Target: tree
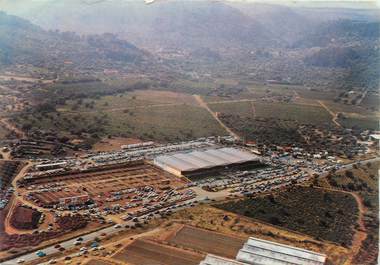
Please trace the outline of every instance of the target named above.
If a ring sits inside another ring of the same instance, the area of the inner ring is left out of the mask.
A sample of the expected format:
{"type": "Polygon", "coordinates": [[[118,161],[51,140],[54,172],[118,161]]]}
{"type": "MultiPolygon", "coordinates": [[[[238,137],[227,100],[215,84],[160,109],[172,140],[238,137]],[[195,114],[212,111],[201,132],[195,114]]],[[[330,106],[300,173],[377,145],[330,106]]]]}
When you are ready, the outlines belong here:
{"type": "Polygon", "coordinates": [[[278,218],[279,217],[273,216],[269,218],[269,222],[274,225],[280,225],[281,223],[280,219],[278,218]]]}
{"type": "Polygon", "coordinates": [[[346,177],[350,178],[351,179],[355,178],[354,177],[353,172],[349,170],[348,169],[345,173],[346,177]]]}
{"type": "Polygon", "coordinates": [[[365,201],[363,202],[365,206],[369,208],[372,207],[372,203],[371,203],[370,199],[367,198],[363,200],[365,201]]]}

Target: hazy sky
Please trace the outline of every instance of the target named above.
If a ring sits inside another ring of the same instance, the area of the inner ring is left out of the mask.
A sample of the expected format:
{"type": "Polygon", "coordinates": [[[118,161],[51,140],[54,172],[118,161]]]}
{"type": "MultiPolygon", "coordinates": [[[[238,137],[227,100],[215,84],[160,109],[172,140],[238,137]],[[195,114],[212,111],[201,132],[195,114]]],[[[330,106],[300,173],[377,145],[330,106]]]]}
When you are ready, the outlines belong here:
{"type": "MultiPolygon", "coordinates": [[[[77,2],[90,5],[108,1],[113,2],[143,2],[159,2],[168,1],[166,2],[175,1],[194,1],[229,2],[245,2],[274,3],[287,5],[294,6],[303,6],[332,7],[365,8],[380,7],[380,0],[346,0],[344,1],[336,0],[275,0],[74,0],[77,2]]],[[[64,4],[66,1],[70,3],[70,0],[0,0],[0,9],[5,9],[8,7],[15,7],[20,8],[26,10],[34,5],[40,5],[44,3],[55,2],[60,2],[60,4],[64,4]]]]}

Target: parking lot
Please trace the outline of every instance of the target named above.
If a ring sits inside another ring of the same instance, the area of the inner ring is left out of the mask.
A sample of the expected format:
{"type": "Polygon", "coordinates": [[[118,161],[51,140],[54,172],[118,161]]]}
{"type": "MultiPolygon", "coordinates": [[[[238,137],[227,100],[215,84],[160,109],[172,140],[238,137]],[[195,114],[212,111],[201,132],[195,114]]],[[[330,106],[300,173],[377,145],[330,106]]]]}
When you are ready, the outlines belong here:
{"type": "Polygon", "coordinates": [[[126,163],[104,167],[94,168],[90,170],[78,172],[68,172],[54,176],[31,179],[21,182],[20,191],[29,200],[43,207],[54,208],[59,210],[72,209],[70,210],[97,209],[101,212],[114,212],[118,213],[128,209],[134,210],[173,200],[180,200],[186,197],[190,194],[186,188],[187,184],[187,180],[176,177],[154,166],[143,161],[139,161],[131,164],[126,163]]]}

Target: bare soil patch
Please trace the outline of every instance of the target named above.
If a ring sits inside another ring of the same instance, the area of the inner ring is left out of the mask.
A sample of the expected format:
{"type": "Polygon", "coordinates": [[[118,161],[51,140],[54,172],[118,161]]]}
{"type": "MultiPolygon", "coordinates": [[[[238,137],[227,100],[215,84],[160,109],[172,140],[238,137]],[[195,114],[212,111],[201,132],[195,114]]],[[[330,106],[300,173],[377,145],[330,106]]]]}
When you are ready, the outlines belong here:
{"type": "Polygon", "coordinates": [[[246,239],[236,237],[210,231],[189,226],[184,226],[181,230],[176,233],[173,237],[168,240],[170,243],[178,245],[196,250],[230,258],[235,258],[238,252],[242,247],[246,240],[246,239]]]}
{"type": "Polygon", "coordinates": [[[138,239],[128,246],[123,250],[113,257],[114,258],[123,262],[133,265],[198,265],[200,261],[204,259],[204,256],[199,254],[194,253],[176,248],[156,243],[151,241],[138,239]]]}

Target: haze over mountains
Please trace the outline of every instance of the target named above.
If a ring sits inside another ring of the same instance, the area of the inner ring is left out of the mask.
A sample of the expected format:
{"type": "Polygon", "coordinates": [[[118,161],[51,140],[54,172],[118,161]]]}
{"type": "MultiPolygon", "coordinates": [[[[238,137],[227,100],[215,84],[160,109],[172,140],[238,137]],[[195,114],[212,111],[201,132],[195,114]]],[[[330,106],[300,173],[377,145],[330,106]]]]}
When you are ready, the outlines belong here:
{"type": "Polygon", "coordinates": [[[304,33],[324,22],[337,19],[372,20],[379,14],[376,10],[335,9],[295,8],[286,6],[255,3],[236,3],[204,1],[159,1],[148,6],[142,1],[105,1],[90,5],[83,1],[68,0],[64,1],[38,1],[25,5],[25,1],[18,0],[11,3],[2,4],[2,8],[9,13],[24,17],[46,29],[58,29],[64,31],[73,31],[81,33],[99,34],[107,32],[114,33],[136,45],[150,50],[179,48],[184,49],[211,48],[217,47],[221,49],[248,48],[275,46],[284,46],[300,39],[304,33]]]}
{"type": "Polygon", "coordinates": [[[95,67],[100,62],[103,67],[121,67],[126,63],[137,65],[145,61],[150,65],[154,64],[154,58],[174,59],[181,64],[193,61],[198,62],[197,67],[208,64],[213,67],[220,66],[214,63],[227,60],[229,64],[245,64],[244,68],[263,79],[291,79],[297,82],[305,82],[306,76],[300,77],[299,71],[306,71],[309,66],[317,69],[309,69],[311,73],[323,71],[327,76],[336,74],[323,68],[348,69],[349,75],[354,74],[355,85],[375,86],[378,81],[376,72],[379,68],[378,51],[380,35],[379,9],[347,8],[315,8],[256,3],[197,1],[158,1],[148,6],[142,1],[105,1],[92,4],[82,1],[71,0],[59,1],[33,1],[17,0],[3,2],[0,7],[5,12],[19,16],[32,22],[32,24],[22,19],[1,14],[1,32],[4,37],[0,41],[1,58],[3,62],[10,61],[11,57],[29,56],[28,62],[49,61],[51,65],[68,61],[73,61],[86,67],[95,67]],[[89,38],[88,34],[100,34],[89,38]],[[362,73],[358,79],[358,71],[362,73]],[[355,68],[361,67],[360,71],[355,68]]]}

